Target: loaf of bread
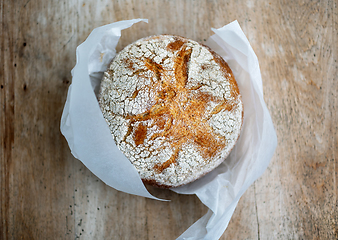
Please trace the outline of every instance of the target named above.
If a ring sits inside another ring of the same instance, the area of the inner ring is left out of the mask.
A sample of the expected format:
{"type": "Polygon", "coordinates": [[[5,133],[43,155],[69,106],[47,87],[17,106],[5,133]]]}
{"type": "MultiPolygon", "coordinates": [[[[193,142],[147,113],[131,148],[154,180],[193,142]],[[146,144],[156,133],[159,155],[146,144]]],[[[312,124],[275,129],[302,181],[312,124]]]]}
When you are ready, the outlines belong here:
{"type": "Polygon", "coordinates": [[[103,77],[101,84],[99,102],[103,115],[106,120],[116,144],[138,171],[142,180],[146,183],[162,187],[176,187],[192,182],[214,169],[225,160],[234,146],[239,136],[243,120],[243,105],[238,87],[231,70],[223,59],[209,48],[192,40],[177,36],[167,35],[160,35],[141,39],[129,45],[116,55],[103,77]]]}

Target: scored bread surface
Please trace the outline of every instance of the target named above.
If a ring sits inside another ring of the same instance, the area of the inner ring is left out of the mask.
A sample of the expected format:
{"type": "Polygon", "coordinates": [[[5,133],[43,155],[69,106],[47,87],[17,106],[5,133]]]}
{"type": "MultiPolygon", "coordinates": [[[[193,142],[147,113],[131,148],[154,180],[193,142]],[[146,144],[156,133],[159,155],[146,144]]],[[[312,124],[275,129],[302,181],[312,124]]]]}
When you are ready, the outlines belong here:
{"type": "Polygon", "coordinates": [[[101,109],[118,147],[133,164],[144,181],[163,187],[177,187],[195,180],[217,167],[228,155],[238,139],[243,119],[243,106],[237,84],[230,69],[223,59],[208,48],[192,40],[177,36],[165,35],[160,35],[139,40],[129,45],[116,55],[103,77],[101,84],[100,97],[99,101],[101,109]]]}

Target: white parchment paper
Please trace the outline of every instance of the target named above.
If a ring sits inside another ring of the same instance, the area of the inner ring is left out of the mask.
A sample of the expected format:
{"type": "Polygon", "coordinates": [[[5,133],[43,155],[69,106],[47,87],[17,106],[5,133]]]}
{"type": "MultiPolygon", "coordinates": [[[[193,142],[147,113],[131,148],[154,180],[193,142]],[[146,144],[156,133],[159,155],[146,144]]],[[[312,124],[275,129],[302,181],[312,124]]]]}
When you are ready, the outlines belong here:
{"type": "MultiPolygon", "coordinates": [[[[208,213],[200,219],[181,235],[178,239],[219,239],[227,227],[231,217],[240,198],[246,190],[266,169],[277,145],[277,138],[270,115],[264,101],[262,82],[258,60],[255,54],[237,21],[235,21],[219,29],[212,29],[215,34],[208,39],[207,45],[222,56],[226,60],[233,72],[239,86],[244,106],[244,120],[241,135],[236,145],[227,159],[216,169],[202,178],[188,185],[171,190],[181,194],[195,194],[209,209],[208,213]]],[[[147,19],[135,19],[110,24],[94,29],[85,42],[78,46],[76,51],[77,61],[76,65],[72,71],[72,83],[69,88],[68,94],[61,121],[61,131],[67,140],[72,154],[97,176],[108,185],[118,190],[132,194],[160,200],[149,193],[144,186],[136,170],[129,161],[119,150],[116,146],[100,110],[96,96],[103,73],[116,53],[115,48],[121,35],[121,30],[130,27],[135,23],[142,21],[147,22],[147,19]]]]}

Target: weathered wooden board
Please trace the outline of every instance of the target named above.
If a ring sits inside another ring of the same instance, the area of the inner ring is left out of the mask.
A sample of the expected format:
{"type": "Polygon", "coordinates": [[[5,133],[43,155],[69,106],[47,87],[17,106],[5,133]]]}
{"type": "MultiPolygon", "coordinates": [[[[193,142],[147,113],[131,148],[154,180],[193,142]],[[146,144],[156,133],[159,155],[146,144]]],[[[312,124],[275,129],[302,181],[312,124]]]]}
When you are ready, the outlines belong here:
{"type": "Polygon", "coordinates": [[[0,136],[1,140],[0,195],[0,239],[175,239],[192,224],[206,213],[207,209],[195,196],[178,195],[172,192],[155,190],[162,196],[171,199],[171,202],[160,202],[122,193],[108,187],[72,156],[65,140],[59,130],[60,119],[71,77],[70,71],[75,64],[75,48],[86,38],[93,28],[115,21],[136,18],[149,18],[149,24],[141,23],[123,33],[118,49],[142,37],[163,33],[177,34],[203,42],[212,34],[210,27],[217,28],[237,19],[242,27],[258,57],[262,73],[265,99],[277,131],[278,145],[276,152],[266,172],[248,190],[241,199],[230,223],[221,239],[338,239],[337,214],[337,181],[338,133],[337,128],[338,86],[337,82],[338,70],[338,17],[337,2],[333,1],[222,1],[162,1],[149,0],[55,1],[30,0],[24,1],[1,0],[0,5],[0,67],[0,136]]]}

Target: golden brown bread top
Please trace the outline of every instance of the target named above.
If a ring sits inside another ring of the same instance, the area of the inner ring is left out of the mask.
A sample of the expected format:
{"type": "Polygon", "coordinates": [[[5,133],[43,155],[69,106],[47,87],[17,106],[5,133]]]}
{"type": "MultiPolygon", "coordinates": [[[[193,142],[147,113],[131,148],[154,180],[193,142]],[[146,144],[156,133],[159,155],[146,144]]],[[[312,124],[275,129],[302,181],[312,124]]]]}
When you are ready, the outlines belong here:
{"type": "Polygon", "coordinates": [[[140,174],[142,179],[155,184],[168,187],[179,186],[195,180],[218,166],[229,153],[239,136],[243,115],[243,108],[237,84],[230,69],[224,60],[208,48],[194,41],[182,37],[167,35],[160,35],[139,40],[123,49],[114,59],[104,76],[101,86],[100,105],[117,145],[124,154],[129,158],[140,174]]]}

